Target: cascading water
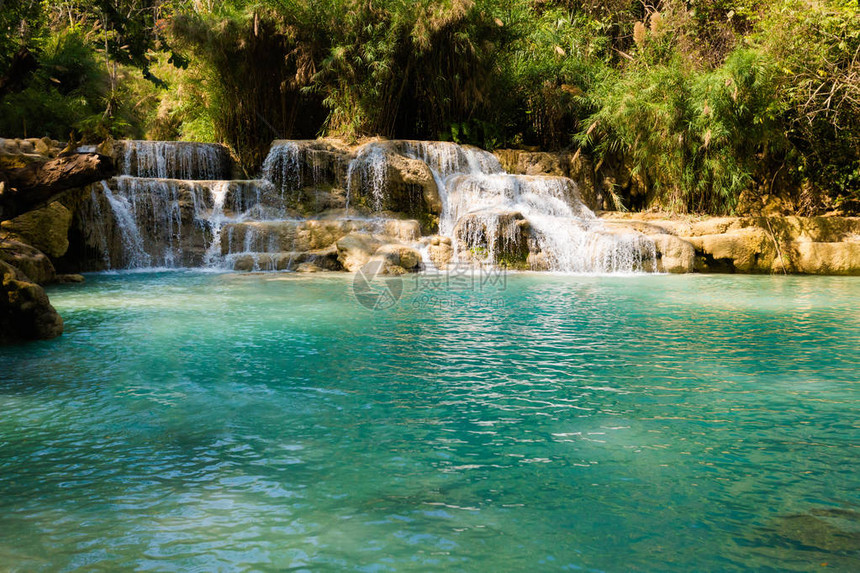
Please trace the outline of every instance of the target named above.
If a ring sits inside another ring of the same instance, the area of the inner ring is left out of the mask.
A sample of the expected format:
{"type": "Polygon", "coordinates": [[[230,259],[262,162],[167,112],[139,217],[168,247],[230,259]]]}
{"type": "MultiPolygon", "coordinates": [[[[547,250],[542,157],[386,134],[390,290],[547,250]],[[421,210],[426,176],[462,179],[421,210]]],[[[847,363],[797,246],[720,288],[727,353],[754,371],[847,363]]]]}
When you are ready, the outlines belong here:
{"type": "Polygon", "coordinates": [[[221,246],[222,229],[227,225],[242,220],[250,215],[282,216],[283,202],[270,182],[263,180],[254,181],[214,179],[230,172],[229,155],[220,145],[130,141],[120,143],[122,154],[119,164],[124,174],[102,184],[99,194],[104,196],[104,203],[98,199],[96,187],[92,191],[89,228],[96,229],[97,248],[101,248],[104,268],[188,267],[193,266],[221,267],[224,263],[221,246]],[[112,247],[107,239],[108,235],[119,238],[112,247]]]}
{"type": "Polygon", "coordinates": [[[346,208],[349,209],[351,199],[356,192],[355,188],[357,184],[362,187],[369,189],[373,202],[374,210],[378,212],[382,210],[384,195],[388,177],[387,153],[385,149],[378,144],[370,143],[361,147],[356,156],[349,164],[346,176],[346,208]]]}
{"type": "Polygon", "coordinates": [[[626,273],[656,269],[656,250],[652,241],[643,235],[611,233],[580,199],[573,182],[567,178],[536,176],[530,177],[506,174],[496,156],[483,150],[447,142],[405,141],[367,144],[361,148],[349,168],[347,183],[349,190],[358,172],[361,185],[370,188],[376,210],[382,205],[387,181],[389,154],[399,152],[407,157],[425,162],[432,172],[438,189],[442,207],[439,223],[439,234],[453,238],[455,258],[496,264],[503,250],[521,242],[523,225],[518,220],[526,222],[549,270],[567,272],[626,273]]]}
{"type": "Polygon", "coordinates": [[[494,264],[498,257],[497,250],[504,250],[504,245],[517,243],[520,226],[514,223],[520,215],[530,226],[532,235],[550,270],[568,272],[609,273],[628,273],[654,268],[656,253],[653,242],[641,235],[611,233],[581,201],[571,180],[559,177],[543,177],[502,174],[473,174],[451,177],[446,182],[447,199],[440,222],[440,232],[453,234],[457,255],[480,244],[487,250],[486,260],[494,264]],[[502,249],[498,249],[500,237],[502,249]]]}
{"type": "Polygon", "coordinates": [[[151,258],[144,250],[143,243],[143,238],[140,232],[129,201],[124,197],[115,197],[107,183],[102,181],[103,192],[113,212],[121,236],[124,249],[125,263],[126,268],[142,268],[150,266],[151,258]]]}
{"type": "Polygon", "coordinates": [[[567,178],[508,175],[493,154],[479,149],[447,142],[399,141],[373,141],[353,151],[326,141],[275,141],[262,167],[263,180],[224,180],[231,170],[227,151],[219,145],[132,141],[120,143],[122,174],[92,192],[91,227],[89,248],[100,253],[103,268],[189,267],[232,268],[243,270],[291,270],[304,263],[340,269],[339,240],[352,232],[380,243],[400,243],[421,251],[429,267],[429,238],[420,240],[418,219],[431,207],[438,216],[438,231],[452,247],[455,260],[472,263],[507,264],[515,252],[521,265],[567,272],[632,272],[655,268],[654,244],[642,235],[613,233],[581,202],[575,184],[567,178]],[[382,215],[392,210],[400,215],[382,215]]]}
{"type": "Polygon", "coordinates": [[[147,141],[132,140],[121,142],[123,149],[120,164],[122,173],[145,178],[173,178],[185,180],[213,180],[225,178],[229,172],[229,156],[225,148],[219,145],[202,143],[183,142],[147,141]]]}
{"type": "Polygon", "coordinates": [[[224,213],[224,206],[229,190],[229,181],[218,181],[211,189],[213,204],[212,210],[208,220],[211,224],[212,240],[204,255],[204,264],[208,267],[217,267],[221,259],[221,233],[224,222],[229,220],[224,213]]]}

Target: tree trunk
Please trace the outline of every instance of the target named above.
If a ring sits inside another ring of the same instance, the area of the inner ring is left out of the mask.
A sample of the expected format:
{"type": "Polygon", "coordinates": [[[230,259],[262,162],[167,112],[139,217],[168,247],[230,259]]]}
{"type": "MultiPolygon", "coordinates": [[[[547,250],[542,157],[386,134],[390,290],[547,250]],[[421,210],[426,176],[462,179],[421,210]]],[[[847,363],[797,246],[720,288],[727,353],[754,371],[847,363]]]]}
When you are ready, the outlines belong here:
{"type": "Polygon", "coordinates": [[[106,179],[114,175],[115,169],[112,158],[96,153],[83,153],[61,157],[45,162],[37,162],[21,168],[0,172],[0,221],[7,220],[44,205],[57,195],[69,189],[82,187],[94,182],[106,179]]]}

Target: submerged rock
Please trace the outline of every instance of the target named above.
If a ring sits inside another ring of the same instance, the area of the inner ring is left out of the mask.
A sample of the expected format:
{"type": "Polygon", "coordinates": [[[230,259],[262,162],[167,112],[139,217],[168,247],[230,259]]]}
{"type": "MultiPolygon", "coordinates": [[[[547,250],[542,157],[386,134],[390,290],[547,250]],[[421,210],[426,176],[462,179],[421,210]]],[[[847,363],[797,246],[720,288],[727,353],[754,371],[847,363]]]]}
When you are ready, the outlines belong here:
{"type": "Polygon", "coordinates": [[[55,282],[61,284],[83,283],[86,280],[84,276],[80,274],[58,274],[55,278],[55,282]]]}

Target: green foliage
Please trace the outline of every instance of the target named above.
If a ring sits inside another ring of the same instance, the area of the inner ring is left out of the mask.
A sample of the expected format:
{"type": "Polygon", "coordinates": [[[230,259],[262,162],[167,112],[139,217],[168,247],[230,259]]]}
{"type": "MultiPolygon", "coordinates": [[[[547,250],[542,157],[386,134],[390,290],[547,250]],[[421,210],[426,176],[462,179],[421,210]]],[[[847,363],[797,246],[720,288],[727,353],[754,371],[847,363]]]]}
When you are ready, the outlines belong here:
{"type": "Polygon", "coordinates": [[[248,170],[257,169],[272,139],[336,135],[353,141],[366,136],[454,140],[486,147],[517,146],[553,149],[579,146],[607,176],[606,195],[620,207],[653,206],[687,211],[732,212],[742,195],[791,194],[800,211],[817,212],[833,207],[860,210],[860,11],[857,0],[611,0],[107,0],[0,0],[0,130],[5,136],[46,134],[61,138],[73,130],[89,139],[126,136],[225,142],[232,146],[248,170]],[[3,85],[3,79],[20,48],[29,49],[40,65],[3,85]],[[631,184],[611,185],[620,168],[647,196],[634,199],[631,184]]]}
{"type": "Polygon", "coordinates": [[[792,166],[799,177],[824,190],[838,203],[851,202],[860,208],[860,11],[857,0],[834,0],[814,3],[797,0],[783,0],[775,5],[764,17],[755,38],[762,50],[777,61],[783,79],[778,96],[787,106],[785,132],[798,151],[798,159],[792,166]]]}
{"type": "Polygon", "coordinates": [[[590,126],[579,135],[582,145],[592,145],[599,156],[627,155],[632,158],[633,171],[647,178],[659,198],[669,207],[681,210],[720,212],[731,211],[741,192],[752,185],[759,170],[775,150],[780,151],[784,144],[779,121],[784,108],[775,97],[777,77],[773,65],[754,51],[739,49],[730,55],[724,64],[715,70],[687,71],[678,60],[656,66],[632,65],[622,74],[611,75],[592,93],[597,111],[589,118],[590,126]]]}
{"type": "Polygon", "coordinates": [[[70,29],[46,39],[40,47],[41,64],[23,91],[9,95],[0,101],[0,132],[7,134],[19,134],[34,137],[50,136],[57,138],[65,137],[71,129],[78,127],[90,127],[94,125],[92,117],[104,110],[104,102],[108,89],[107,73],[96,59],[96,55],[90,48],[83,33],[76,29],[70,29]]]}

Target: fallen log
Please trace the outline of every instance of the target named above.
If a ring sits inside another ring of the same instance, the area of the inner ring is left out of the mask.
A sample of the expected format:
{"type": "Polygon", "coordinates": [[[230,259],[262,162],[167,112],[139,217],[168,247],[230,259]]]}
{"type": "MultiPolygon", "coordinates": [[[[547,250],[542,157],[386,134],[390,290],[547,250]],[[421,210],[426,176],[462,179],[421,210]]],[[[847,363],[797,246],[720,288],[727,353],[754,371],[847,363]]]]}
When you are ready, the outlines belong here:
{"type": "Polygon", "coordinates": [[[115,174],[115,166],[111,157],[95,153],[81,153],[58,158],[44,162],[37,162],[21,168],[0,172],[0,221],[10,219],[44,205],[57,195],[69,189],[78,188],[110,177],[115,174]]]}

